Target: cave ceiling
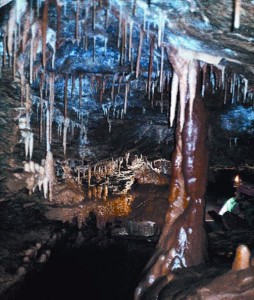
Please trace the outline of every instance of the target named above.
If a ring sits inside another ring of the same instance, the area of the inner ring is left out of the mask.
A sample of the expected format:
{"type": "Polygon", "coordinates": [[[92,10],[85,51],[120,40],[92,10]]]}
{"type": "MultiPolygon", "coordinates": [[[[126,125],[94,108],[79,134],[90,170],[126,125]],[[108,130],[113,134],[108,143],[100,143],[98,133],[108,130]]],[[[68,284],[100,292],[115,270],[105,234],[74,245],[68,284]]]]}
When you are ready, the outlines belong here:
{"type": "MultiPolygon", "coordinates": [[[[173,131],[168,127],[173,69],[168,59],[168,53],[174,49],[187,59],[197,58],[203,67],[207,64],[210,76],[206,83],[203,82],[202,95],[212,99],[219,98],[223,104],[235,104],[252,103],[253,93],[254,54],[253,50],[254,38],[253,22],[254,8],[254,1],[214,1],[180,0],[176,1],[138,0],[124,1],[108,0],[60,1],[56,0],[42,1],[12,1],[4,7],[5,1],[1,1],[1,50],[3,53],[5,35],[14,36],[15,30],[8,32],[8,18],[11,19],[13,3],[16,3],[17,13],[11,28],[15,28],[16,22],[19,39],[16,46],[17,74],[21,72],[19,66],[24,64],[25,74],[34,92],[33,102],[39,107],[40,103],[40,88],[45,74],[46,84],[43,88],[44,98],[48,101],[50,74],[55,73],[55,103],[54,119],[60,132],[67,115],[71,119],[70,126],[80,128],[79,142],[79,156],[103,158],[113,149],[119,148],[117,155],[130,151],[139,145],[140,152],[155,148],[151,141],[151,135],[158,145],[158,152],[165,152],[162,156],[169,157],[166,147],[169,141],[173,141],[173,131]],[[37,52],[32,63],[29,59],[33,32],[36,38],[42,36],[46,28],[45,46],[43,51],[43,36],[37,46],[37,52]],[[123,134],[116,134],[115,127],[123,134]],[[129,145],[125,145],[128,136],[129,145]],[[240,10],[238,15],[236,5],[240,10]],[[94,154],[99,149],[100,154],[94,154]],[[133,121],[138,122],[134,127],[133,121]],[[31,76],[31,62],[33,71],[31,76]],[[63,103],[68,100],[68,105],[63,103]]],[[[42,116],[46,119],[46,109],[42,116]]],[[[208,101],[217,103],[217,100],[208,101]]]]}

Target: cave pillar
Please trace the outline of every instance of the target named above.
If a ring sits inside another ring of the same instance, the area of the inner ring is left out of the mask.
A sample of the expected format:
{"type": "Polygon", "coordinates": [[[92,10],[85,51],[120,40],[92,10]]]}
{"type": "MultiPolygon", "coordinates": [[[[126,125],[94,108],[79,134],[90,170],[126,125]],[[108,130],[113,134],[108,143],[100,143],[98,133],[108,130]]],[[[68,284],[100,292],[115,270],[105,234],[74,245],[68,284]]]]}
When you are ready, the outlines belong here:
{"type": "Polygon", "coordinates": [[[137,288],[135,294],[135,299],[157,299],[158,294],[162,287],[174,278],[173,270],[177,268],[184,268],[194,266],[203,263],[206,258],[206,235],[203,227],[204,221],[204,212],[205,206],[204,199],[204,195],[206,187],[208,158],[207,139],[207,113],[201,95],[201,72],[200,63],[194,59],[187,59],[181,56],[177,50],[173,49],[168,49],[168,55],[173,68],[179,79],[179,92],[180,96],[179,107],[176,130],[176,145],[172,160],[172,175],[169,199],[169,208],[166,215],[165,224],[154,254],[145,268],[143,279],[137,288]]]}

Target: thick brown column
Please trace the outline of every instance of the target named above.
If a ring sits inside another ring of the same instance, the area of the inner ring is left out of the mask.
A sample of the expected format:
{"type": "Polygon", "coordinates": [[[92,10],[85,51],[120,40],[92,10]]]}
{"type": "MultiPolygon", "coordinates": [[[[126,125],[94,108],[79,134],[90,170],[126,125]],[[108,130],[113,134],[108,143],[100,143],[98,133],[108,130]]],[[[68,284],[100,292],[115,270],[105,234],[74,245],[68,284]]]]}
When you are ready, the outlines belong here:
{"type": "Polygon", "coordinates": [[[177,123],[176,134],[176,147],[172,159],[172,178],[169,199],[170,206],[166,216],[165,225],[155,252],[145,269],[143,279],[136,290],[135,299],[155,299],[162,287],[174,278],[172,270],[197,265],[205,261],[206,255],[206,239],[203,227],[204,215],[204,196],[206,185],[206,178],[208,157],[208,153],[206,141],[207,133],[207,123],[206,110],[201,95],[200,80],[200,64],[195,60],[188,61],[180,56],[177,51],[169,51],[169,58],[172,65],[179,78],[180,88],[180,106],[177,123]],[[183,114],[180,110],[184,108],[184,119],[181,120],[183,114]],[[190,99],[194,94],[194,99],[190,99]]]}

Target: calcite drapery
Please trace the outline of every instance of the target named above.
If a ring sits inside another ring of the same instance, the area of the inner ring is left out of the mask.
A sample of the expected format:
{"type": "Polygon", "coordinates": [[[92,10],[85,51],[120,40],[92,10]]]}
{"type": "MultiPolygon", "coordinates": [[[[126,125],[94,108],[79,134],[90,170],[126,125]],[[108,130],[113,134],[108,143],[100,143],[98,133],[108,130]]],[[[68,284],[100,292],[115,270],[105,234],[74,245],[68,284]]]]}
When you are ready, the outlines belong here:
{"type": "Polygon", "coordinates": [[[143,279],[137,288],[135,294],[135,299],[156,299],[158,293],[165,284],[172,280],[174,276],[172,271],[177,268],[187,267],[197,265],[204,262],[206,257],[205,234],[203,229],[204,197],[206,182],[206,174],[208,157],[208,153],[206,145],[207,127],[206,111],[202,100],[200,87],[201,80],[200,76],[201,72],[199,62],[195,60],[189,61],[179,55],[176,49],[168,49],[169,59],[179,80],[180,86],[180,111],[177,123],[176,136],[176,146],[172,161],[172,175],[171,188],[169,198],[170,207],[166,216],[165,225],[155,252],[145,269],[143,279]],[[192,98],[195,93],[193,103],[191,103],[192,98]]]}

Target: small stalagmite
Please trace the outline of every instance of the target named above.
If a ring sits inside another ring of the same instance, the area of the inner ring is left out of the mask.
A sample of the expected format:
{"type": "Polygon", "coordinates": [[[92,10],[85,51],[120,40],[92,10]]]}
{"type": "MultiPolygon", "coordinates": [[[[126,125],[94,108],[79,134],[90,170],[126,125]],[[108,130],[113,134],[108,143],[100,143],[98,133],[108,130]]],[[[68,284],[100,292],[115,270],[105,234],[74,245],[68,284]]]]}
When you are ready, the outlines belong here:
{"type": "Polygon", "coordinates": [[[49,189],[49,200],[52,201],[53,195],[52,185],[55,180],[55,176],[54,163],[53,155],[51,151],[48,151],[46,157],[44,169],[44,174],[45,176],[43,181],[43,185],[44,195],[45,199],[47,199],[48,191],[49,189]]]}
{"type": "Polygon", "coordinates": [[[246,245],[239,245],[236,250],[235,258],[233,263],[232,268],[233,271],[237,271],[246,269],[250,267],[250,255],[251,255],[250,251],[246,245]]]}

